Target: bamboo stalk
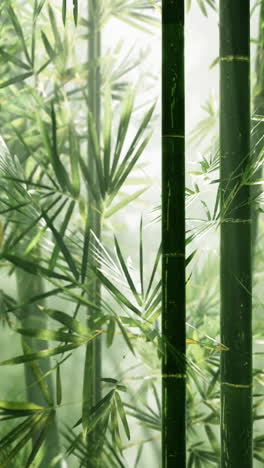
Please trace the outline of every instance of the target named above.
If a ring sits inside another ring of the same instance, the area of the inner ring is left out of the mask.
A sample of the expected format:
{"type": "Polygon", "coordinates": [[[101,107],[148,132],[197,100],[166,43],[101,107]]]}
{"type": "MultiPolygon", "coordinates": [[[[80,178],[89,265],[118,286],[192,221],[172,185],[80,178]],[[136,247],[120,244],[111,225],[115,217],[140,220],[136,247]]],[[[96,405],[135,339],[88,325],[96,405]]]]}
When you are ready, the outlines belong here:
{"type": "Polygon", "coordinates": [[[186,464],[186,423],[185,419],[186,393],[186,369],[185,365],[186,339],[185,323],[186,319],[185,276],[185,125],[184,82],[184,0],[164,0],[162,11],[162,247],[162,331],[164,342],[162,365],[162,388],[163,410],[162,435],[162,466],[168,468],[172,467],[183,468],[186,464]]]}
{"type": "MultiPolygon", "coordinates": [[[[98,22],[96,0],[88,0],[89,28],[88,53],[88,60],[92,65],[89,70],[88,83],[88,100],[89,110],[95,123],[97,136],[99,142],[100,136],[100,92],[101,92],[99,59],[101,54],[101,36],[98,22]]],[[[84,389],[88,387],[88,395],[84,395],[84,398],[88,398],[88,404],[91,408],[101,399],[101,384],[100,380],[101,374],[101,337],[97,336],[96,340],[92,340],[87,346],[86,351],[84,377],[84,389]]],[[[101,219],[100,208],[93,199],[91,193],[88,193],[89,212],[88,213],[90,230],[91,228],[99,240],[101,237],[101,219]]],[[[94,285],[89,290],[89,300],[93,302],[97,307],[100,307],[100,282],[96,279],[94,285]]],[[[88,165],[91,177],[95,182],[97,179],[97,174],[94,160],[91,153],[92,149],[88,140],[88,165]]],[[[88,311],[88,325],[92,327],[99,310],[89,306],[88,311]]],[[[96,433],[93,431],[88,438],[88,444],[91,444],[94,448],[97,441],[96,433]]],[[[94,466],[92,460],[87,461],[89,467],[94,466]]],[[[93,259],[90,255],[90,262],[93,263],[93,259]]],[[[88,130],[91,123],[88,121],[88,130]]]]}
{"type": "Polygon", "coordinates": [[[250,163],[250,49],[249,44],[250,22],[250,9],[249,0],[240,1],[220,0],[220,149],[221,219],[221,265],[220,269],[221,291],[221,340],[230,350],[221,353],[221,468],[252,468],[252,317],[251,238],[250,186],[243,185],[243,173],[250,163]]]}
{"type": "MultiPolygon", "coordinates": [[[[33,275],[17,270],[16,275],[18,295],[20,303],[25,303],[30,300],[33,296],[40,294],[44,291],[42,279],[33,275]]],[[[56,418],[47,435],[45,444],[46,452],[40,464],[40,468],[45,468],[50,465],[53,459],[60,454],[60,445],[56,418]]],[[[27,306],[22,312],[21,322],[22,328],[46,328],[47,324],[47,320],[45,314],[38,309],[35,304],[27,306]]],[[[25,364],[24,369],[27,400],[40,405],[48,406],[39,387],[35,382],[36,380],[29,365],[25,364]]],[[[39,350],[47,348],[47,344],[45,341],[35,340],[31,338],[24,337],[24,341],[28,344],[33,351],[39,350]]],[[[44,374],[50,369],[50,359],[46,359],[38,362],[44,374]]],[[[50,374],[45,380],[52,397],[54,394],[54,390],[52,376],[50,374]]],[[[53,467],[60,468],[62,463],[58,462],[53,467]]],[[[34,443],[40,434],[36,434],[32,441],[34,443]]]]}
{"type": "MultiPolygon", "coordinates": [[[[264,0],[262,0],[260,7],[259,28],[259,42],[257,50],[257,55],[255,68],[256,74],[256,86],[254,92],[254,99],[253,103],[254,109],[254,114],[257,119],[260,118],[264,119],[264,32],[263,28],[264,20],[264,0]]],[[[253,120],[253,125],[252,146],[253,150],[254,160],[258,160],[257,159],[264,147],[264,121],[257,121],[253,120]]],[[[258,211],[254,208],[252,211],[252,249],[254,254],[257,237],[258,225],[258,211]]],[[[251,189],[251,197],[253,201],[262,193],[261,185],[253,185],[251,189]]],[[[262,178],[262,165],[257,171],[255,175],[256,180],[262,178]]]]}

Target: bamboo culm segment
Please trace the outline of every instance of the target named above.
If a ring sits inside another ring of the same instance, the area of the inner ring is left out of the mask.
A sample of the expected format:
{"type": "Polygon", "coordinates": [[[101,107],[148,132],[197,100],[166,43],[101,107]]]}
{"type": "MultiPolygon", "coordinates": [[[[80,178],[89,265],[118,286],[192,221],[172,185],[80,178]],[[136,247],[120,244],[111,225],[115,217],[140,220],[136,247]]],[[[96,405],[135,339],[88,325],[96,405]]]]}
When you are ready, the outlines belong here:
{"type": "MultiPolygon", "coordinates": [[[[101,90],[99,61],[101,53],[101,35],[98,20],[98,5],[96,0],[88,0],[89,29],[88,50],[88,60],[92,65],[89,70],[88,81],[88,102],[89,110],[94,120],[99,142],[100,134],[100,94],[101,90]]],[[[101,338],[99,337],[87,344],[85,360],[83,395],[83,400],[86,406],[90,408],[94,406],[101,398],[100,380],[101,376],[101,338]]],[[[98,238],[101,239],[101,223],[100,208],[92,198],[91,193],[88,193],[88,211],[89,225],[98,238]]],[[[87,443],[91,448],[93,455],[86,463],[87,468],[94,468],[96,465],[96,454],[99,448],[97,443],[99,439],[94,431],[88,435],[87,443]]],[[[100,283],[96,278],[88,292],[89,298],[96,306],[100,306],[100,283]]],[[[92,153],[92,146],[88,137],[88,165],[91,177],[95,181],[97,177],[95,164],[92,153]]],[[[99,311],[96,308],[88,307],[88,326],[93,327],[94,320],[99,311]]],[[[89,261],[93,264],[93,259],[91,255],[89,261]]],[[[90,124],[88,121],[88,129],[90,124]]]]}
{"type": "Polygon", "coordinates": [[[186,343],[185,322],[186,318],[185,279],[185,111],[184,80],[184,0],[164,0],[162,11],[162,332],[164,343],[162,362],[162,398],[163,410],[162,433],[162,468],[184,468],[186,464],[186,418],[185,414],[186,398],[186,367],[185,363],[186,343]]]}
{"type": "MultiPolygon", "coordinates": [[[[17,270],[16,274],[19,303],[25,303],[31,299],[34,295],[37,295],[44,291],[42,279],[25,272],[17,270]]],[[[60,454],[60,445],[59,436],[56,419],[55,419],[48,433],[45,445],[46,451],[39,468],[44,468],[50,465],[51,461],[60,454]]],[[[26,306],[21,312],[21,324],[23,328],[46,328],[47,324],[47,318],[45,313],[38,309],[36,304],[26,306]]],[[[39,387],[36,382],[36,378],[30,368],[30,365],[25,364],[25,377],[27,400],[40,405],[48,406],[39,387]]],[[[33,340],[33,338],[24,337],[23,339],[30,347],[34,351],[47,348],[47,341],[33,340]]],[[[44,374],[49,371],[51,367],[49,358],[39,361],[40,368],[44,374]]],[[[52,397],[54,396],[54,388],[51,374],[45,380],[48,386],[49,391],[52,397]]],[[[54,468],[61,468],[61,463],[59,460],[54,466],[54,468]]],[[[33,439],[34,444],[40,434],[38,432],[33,439]]]]}
{"type": "Polygon", "coordinates": [[[250,58],[249,54],[250,10],[249,0],[240,1],[220,0],[220,152],[221,156],[220,167],[221,201],[221,254],[220,271],[221,295],[221,341],[230,349],[221,353],[221,468],[252,468],[252,312],[251,233],[250,187],[243,183],[243,174],[250,163],[250,58]]]}

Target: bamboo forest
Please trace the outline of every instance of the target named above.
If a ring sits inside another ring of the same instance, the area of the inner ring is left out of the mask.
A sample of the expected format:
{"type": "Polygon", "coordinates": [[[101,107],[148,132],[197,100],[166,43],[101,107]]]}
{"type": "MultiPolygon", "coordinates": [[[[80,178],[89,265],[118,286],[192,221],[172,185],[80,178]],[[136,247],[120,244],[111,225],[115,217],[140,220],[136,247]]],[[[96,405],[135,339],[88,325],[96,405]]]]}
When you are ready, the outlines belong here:
{"type": "Polygon", "coordinates": [[[263,167],[264,153],[264,0],[0,0],[0,348],[0,468],[264,468],[264,220],[263,167]]]}

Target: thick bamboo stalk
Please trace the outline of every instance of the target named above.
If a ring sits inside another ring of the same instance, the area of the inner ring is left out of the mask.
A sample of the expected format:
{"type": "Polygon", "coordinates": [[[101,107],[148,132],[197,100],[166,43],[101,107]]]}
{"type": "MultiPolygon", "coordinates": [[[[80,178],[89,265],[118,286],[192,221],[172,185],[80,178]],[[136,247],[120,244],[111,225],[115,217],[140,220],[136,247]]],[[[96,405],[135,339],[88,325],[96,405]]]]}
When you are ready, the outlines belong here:
{"type": "MultiPolygon", "coordinates": [[[[33,296],[40,294],[44,291],[42,279],[27,273],[18,270],[16,274],[19,303],[25,303],[30,300],[33,296]]],[[[47,435],[45,446],[46,452],[40,465],[40,468],[45,468],[49,466],[54,458],[60,454],[60,447],[59,436],[56,418],[47,435]]],[[[23,328],[46,328],[47,324],[47,320],[45,314],[38,309],[36,305],[33,304],[22,309],[21,324],[23,328]]],[[[47,404],[33,374],[29,365],[25,364],[25,373],[26,393],[27,401],[46,406],[47,404]]],[[[24,341],[29,345],[31,349],[35,351],[47,348],[47,342],[24,337],[24,341]]],[[[42,372],[45,373],[51,368],[49,358],[39,361],[42,372]]],[[[50,375],[45,379],[48,386],[49,391],[52,397],[54,394],[52,376],[50,375]]],[[[62,463],[58,462],[53,467],[60,468],[62,463]]],[[[34,443],[38,437],[37,433],[32,442],[34,443]]]]}
{"type": "Polygon", "coordinates": [[[243,184],[243,173],[250,163],[250,49],[249,44],[250,22],[250,0],[220,0],[220,144],[221,224],[221,341],[230,349],[221,353],[221,468],[252,468],[252,324],[251,231],[250,187],[243,184]]]}
{"type": "MultiPolygon", "coordinates": [[[[256,161],[264,147],[264,120],[262,122],[260,119],[264,119],[264,32],[263,26],[264,22],[264,0],[262,0],[260,7],[259,28],[259,42],[257,50],[256,67],[255,65],[256,77],[256,86],[254,91],[253,108],[254,117],[259,120],[253,120],[252,148],[253,150],[254,159],[256,161]]],[[[258,211],[254,208],[252,212],[252,248],[254,254],[258,228],[258,211]]],[[[251,197],[253,201],[253,206],[255,201],[262,191],[261,185],[253,185],[251,189],[251,197]]],[[[262,166],[260,166],[255,175],[255,179],[261,179],[262,175],[262,166]]]]}
{"type": "Polygon", "coordinates": [[[186,464],[186,423],[185,419],[186,393],[186,370],[185,366],[186,336],[185,326],[186,316],[185,281],[185,116],[184,81],[184,0],[164,0],[162,11],[162,331],[164,342],[162,365],[162,388],[163,410],[162,433],[162,466],[168,468],[184,468],[186,464]]]}

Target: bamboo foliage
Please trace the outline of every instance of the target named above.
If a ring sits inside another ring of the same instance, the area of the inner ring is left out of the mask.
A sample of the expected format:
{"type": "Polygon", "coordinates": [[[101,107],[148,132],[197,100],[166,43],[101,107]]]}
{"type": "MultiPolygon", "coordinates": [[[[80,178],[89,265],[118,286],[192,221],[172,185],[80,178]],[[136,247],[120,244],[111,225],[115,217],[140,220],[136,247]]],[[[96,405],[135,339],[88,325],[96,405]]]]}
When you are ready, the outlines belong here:
{"type": "Polygon", "coordinates": [[[185,326],[186,317],[185,304],[185,156],[185,123],[184,100],[184,2],[172,1],[164,1],[162,9],[162,289],[163,304],[162,321],[162,333],[166,340],[163,351],[162,370],[163,416],[162,466],[167,467],[177,466],[185,468],[186,460],[186,427],[185,423],[186,391],[186,370],[183,358],[181,365],[176,362],[168,344],[175,349],[178,354],[185,356],[186,337],[185,326]]]}
{"type": "MultiPolygon", "coordinates": [[[[33,276],[35,282],[44,279],[54,288],[49,291],[31,290],[31,296],[20,296],[20,307],[26,309],[46,298],[51,298],[59,294],[71,300],[77,314],[80,308],[90,306],[100,318],[100,311],[89,284],[93,273],[87,264],[89,249],[89,232],[95,207],[108,217],[138,197],[145,189],[126,197],[111,207],[121,187],[137,163],[149,140],[144,137],[153,112],[153,106],[143,119],[139,129],[124,153],[124,144],[127,140],[135,95],[130,89],[123,98],[118,79],[125,80],[126,70],[121,68],[111,83],[111,89],[105,93],[105,115],[110,115],[104,127],[104,145],[101,153],[98,102],[101,90],[94,61],[90,56],[89,69],[91,86],[97,85],[97,104],[90,103],[88,123],[88,134],[90,157],[87,165],[81,150],[81,142],[85,137],[85,124],[77,130],[69,104],[76,109],[82,88],[74,83],[77,76],[85,80],[84,66],[67,68],[70,55],[68,31],[62,33],[51,5],[45,8],[45,2],[35,2],[33,13],[33,27],[31,41],[31,56],[29,52],[28,35],[22,42],[24,55],[29,65],[12,57],[8,52],[2,52],[11,66],[9,72],[12,77],[2,81],[1,86],[15,102],[6,121],[16,122],[13,112],[16,108],[24,123],[28,121],[28,109],[37,117],[30,122],[22,136],[18,125],[11,126],[18,144],[17,153],[22,147],[26,163],[24,169],[5,147],[1,148],[1,177],[3,192],[3,211],[6,215],[1,261],[13,263],[16,269],[33,276]],[[111,133],[111,99],[116,88],[119,92],[119,97],[123,102],[119,124],[119,133],[111,159],[113,145],[111,133]],[[45,84],[44,71],[50,80],[56,78],[55,86],[46,93],[37,92],[25,81],[35,74],[45,84]],[[36,25],[39,16],[48,13],[52,35],[45,29],[38,35],[36,25]],[[79,208],[86,225],[85,229],[78,227],[74,234],[70,230],[71,223],[79,208]],[[23,99],[15,101],[16,84],[22,88],[23,99]],[[38,58],[35,54],[37,44],[41,44],[43,53],[38,58]],[[20,75],[16,68],[26,66],[29,71],[20,75]],[[69,92],[66,85],[72,80],[76,89],[69,92]],[[86,186],[89,193],[89,207],[84,208],[86,197],[86,186]],[[18,251],[18,246],[23,241],[23,251],[18,251]],[[11,216],[17,209],[18,213],[15,219],[11,216]],[[25,95],[29,108],[25,110],[25,95]],[[95,181],[98,176],[100,191],[95,181]],[[11,182],[13,189],[7,187],[11,182]],[[88,298],[83,294],[88,291],[88,298]],[[90,171],[92,166],[93,178],[90,171]]],[[[38,367],[34,367],[35,360],[62,355],[91,341],[98,342],[98,333],[90,321],[91,337],[83,339],[71,333],[72,329],[81,330],[81,323],[57,310],[49,313],[59,320],[61,326],[68,328],[68,333],[58,330],[48,330],[45,325],[26,326],[16,330],[27,339],[45,341],[49,340],[62,342],[59,346],[35,349],[25,348],[25,354],[6,361],[2,365],[28,364],[34,372],[42,398],[48,397],[45,379],[50,377],[51,372],[56,371],[57,406],[62,402],[60,367],[64,361],[63,356],[59,365],[41,373],[38,367]]],[[[91,434],[98,423],[102,424],[102,437],[107,427],[109,418],[102,411],[104,398],[94,394],[93,387],[91,394],[94,401],[89,403],[89,411],[84,397],[83,425],[87,434],[91,434]]],[[[39,427],[39,438],[32,432],[23,435],[24,444],[18,444],[8,457],[16,458],[32,435],[34,439],[33,449],[26,462],[31,464],[37,456],[40,448],[50,431],[50,424],[45,419],[39,427]]],[[[119,416],[128,437],[129,433],[121,398],[116,394],[111,410],[111,419],[115,436],[113,442],[121,446],[117,421],[119,416]]],[[[18,40],[22,40],[22,27],[17,19],[16,28],[18,40]]],[[[55,403],[49,396],[48,403],[53,411],[55,403]]],[[[107,322],[107,317],[101,313],[101,325],[107,322]]],[[[97,390],[101,387],[100,376],[97,372],[97,390]]],[[[111,460],[111,449],[104,448],[101,456],[107,451],[111,460]]],[[[44,308],[41,314],[45,317],[50,311],[44,308]]],[[[90,89],[88,98],[94,95],[94,89],[90,89]]],[[[88,449],[87,461],[91,453],[91,445],[88,449]]],[[[9,313],[18,308],[13,304],[9,313]]],[[[145,18],[138,15],[137,22],[145,18]]],[[[5,457],[5,463],[9,463],[9,458],[5,457]]]]}
{"type": "MultiPolygon", "coordinates": [[[[254,92],[254,100],[253,104],[254,108],[253,114],[252,137],[252,143],[253,159],[257,167],[255,175],[255,181],[261,180],[262,172],[263,146],[264,125],[263,121],[264,111],[264,81],[263,77],[264,73],[264,56],[263,52],[264,48],[264,34],[263,30],[264,16],[264,3],[263,0],[260,4],[259,25],[259,35],[257,49],[257,57],[255,66],[256,78],[256,82],[254,92]]],[[[257,237],[258,227],[258,202],[261,194],[261,190],[258,185],[252,186],[251,196],[254,207],[252,213],[252,248],[254,253],[257,237]]]]}
{"type": "Polygon", "coordinates": [[[250,124],[249,29],[250,19],[249,2],[239,3],[222,0],[220,4],[220,159],[221,207],[221,341],[230,349],[221,355],[221,466],[239,467],[252,467],[252,325],[251,246],[251,215],[249,186],[243,184],[243,175],[250,162],[250,124]],[[239,22],[237,16],[239,11],[239,22]]]}

